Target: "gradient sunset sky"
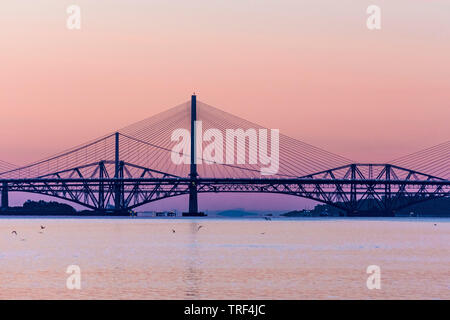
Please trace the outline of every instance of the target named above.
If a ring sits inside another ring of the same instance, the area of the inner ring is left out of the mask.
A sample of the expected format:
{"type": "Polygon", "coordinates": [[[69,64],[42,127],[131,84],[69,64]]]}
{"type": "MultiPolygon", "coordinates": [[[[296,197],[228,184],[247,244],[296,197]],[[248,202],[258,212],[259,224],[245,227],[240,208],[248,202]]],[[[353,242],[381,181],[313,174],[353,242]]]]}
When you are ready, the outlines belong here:
{"type": "Polygon", "coordinates": [[[0,3],[1,50],[0,93],[0,159],[22,165],[92,139],[167,109],[189,99],[194,90],[202,101],[270,128],[278,128],[283,133],[357,161],[383,162],[449,140],[450,133],[450,1],[396,0],[385,1],[285,0],[170,1],[166,0],[13,0],[0,3]],[[382,8],[382,30],[372,31],[366,28],[366,9],[373,3],[382,8]],[[67,8],[71,3],[81,6],[82,30],[71,31],[66,28],[67,8]]]}

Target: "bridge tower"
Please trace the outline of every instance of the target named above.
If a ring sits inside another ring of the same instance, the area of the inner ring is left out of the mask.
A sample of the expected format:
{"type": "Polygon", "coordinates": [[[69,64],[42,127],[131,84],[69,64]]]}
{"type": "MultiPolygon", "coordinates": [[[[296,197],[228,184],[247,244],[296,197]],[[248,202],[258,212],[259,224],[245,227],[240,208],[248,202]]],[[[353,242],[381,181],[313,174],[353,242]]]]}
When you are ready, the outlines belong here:
{"type": "Polygon", "coordinates": [[[197,182],[198,175],[197,171],[196,150],[196,130],[197,111],[196,96],[194,93],[191,97],[191,120],[190,118],[191,126],[191,138],[190,136],[191,144],[190,167],[190,171],[189,178],[190,176],[189,193],[189,211],[183,213],[183,216],[206,216],[203,212],[198,212],[198,205],[197,182]]]}

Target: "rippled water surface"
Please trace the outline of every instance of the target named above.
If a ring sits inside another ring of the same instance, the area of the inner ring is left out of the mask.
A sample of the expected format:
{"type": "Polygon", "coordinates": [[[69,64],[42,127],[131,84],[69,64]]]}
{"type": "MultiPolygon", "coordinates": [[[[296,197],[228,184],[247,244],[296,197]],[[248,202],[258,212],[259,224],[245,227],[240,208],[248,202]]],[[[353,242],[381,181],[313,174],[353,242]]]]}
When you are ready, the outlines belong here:
{"type": "Polygon", "coordinates": [[[0,299],[244,299],[382,299],[401,298],[450,299],[450,220],[440,219],[417,220],[413,219],[336,219],[282,220],[242,219],[96,219],[0,218],[0,299]],[[66,289],[66,267],[77,264],[81,269],[81,290],[66,289]],[[370,265],[378,265],[381,269],[381,290],[368,290],[366,284],[367,277],[366,268],[370,265]],[[41,232],[40,225],[46,228],[41,232]]]}

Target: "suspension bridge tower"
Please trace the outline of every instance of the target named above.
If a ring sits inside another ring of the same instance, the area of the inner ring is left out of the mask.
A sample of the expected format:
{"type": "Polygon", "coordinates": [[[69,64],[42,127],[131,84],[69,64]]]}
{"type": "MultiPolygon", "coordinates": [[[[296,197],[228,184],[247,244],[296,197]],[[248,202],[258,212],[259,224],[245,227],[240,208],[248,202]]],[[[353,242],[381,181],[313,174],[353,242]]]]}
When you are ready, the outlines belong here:
{"type": "Polygon", "coordinates": [[[204,212],[199,212],[198,209],[197,178],[198,178],[197,168],[196,153],[196,130],[197,108],[196,97],[195,92],[191,97],[191,108],[190,113],[191,117],[190,121],[191,127],[190,136],[191,143],[190,166],[190,172],[189,176],[190,180],[189,189],[189,212],[183,212],[183,216],[188,216],[192,217],[201,216],[205,216],[204,212]]]}

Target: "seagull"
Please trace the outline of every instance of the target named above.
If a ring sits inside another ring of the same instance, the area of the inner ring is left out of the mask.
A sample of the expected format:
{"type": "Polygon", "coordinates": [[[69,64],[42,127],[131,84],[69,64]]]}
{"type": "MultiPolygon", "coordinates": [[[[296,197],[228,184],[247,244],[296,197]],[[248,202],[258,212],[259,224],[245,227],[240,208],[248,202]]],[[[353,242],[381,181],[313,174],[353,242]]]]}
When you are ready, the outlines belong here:
{"type": "Polygon", "coordinates": [[[15,234],[17,237],[17,233],[14,229],[11,233],[11,234],[15,234]]]}
{"type": "Polygon", "coordinates": [[[204,226],[201,225],[199,226],[198,227],[197,231],[198,231],[204,226]]]}
{"type": "Polygon", "coordinates": [[[41,230],[42,230],[46,228],[46,227],[42,225],[40,226],[41,230]]]}

